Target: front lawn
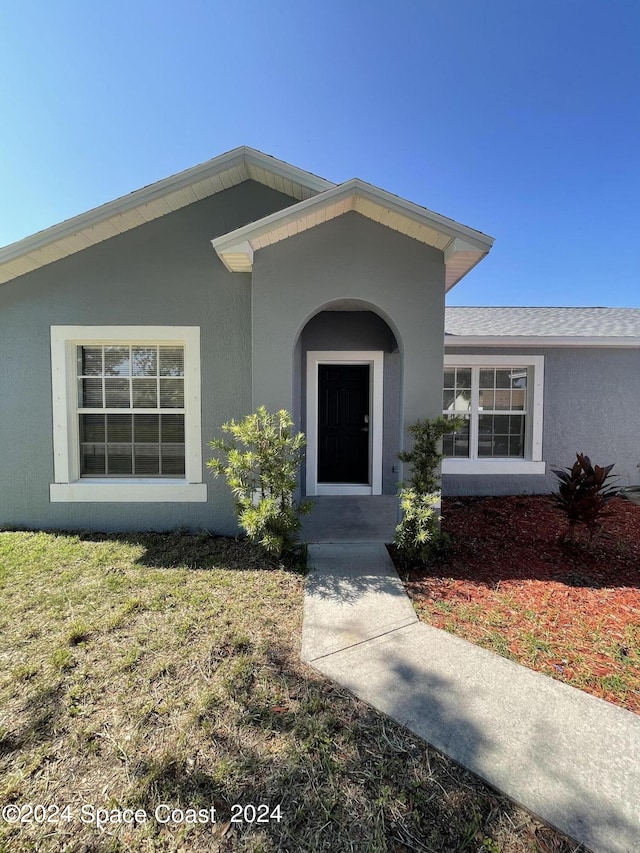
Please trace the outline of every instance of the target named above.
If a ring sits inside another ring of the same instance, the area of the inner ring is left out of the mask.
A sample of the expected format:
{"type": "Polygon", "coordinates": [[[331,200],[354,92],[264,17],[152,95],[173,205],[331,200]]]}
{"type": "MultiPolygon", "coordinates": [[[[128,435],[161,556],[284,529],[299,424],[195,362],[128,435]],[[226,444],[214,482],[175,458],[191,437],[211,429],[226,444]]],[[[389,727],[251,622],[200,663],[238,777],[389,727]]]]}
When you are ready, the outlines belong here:
{"type": "Polygon", "coordinates": [[[563,681],[640,714],[640,507],[618,498],[610,503],[610,512],[590,546],[586,534],[580,534],[575,542],[561,541],[567,529],[566,520],[547,496],[443,499],[443,531],[452,538],[444,557],[426,569],[400,570],[420,618],[536,670],[563,681]]]}
{"type": "Polygon", "coordinates": [[[416,738],[303,665],[299,659],[304,576],[267,561],[244,543],[206,536],[162,535],[117,536],[0,532],[0,806],[18,804],[25,822],[11,823],[17,812],[9,808],[0,824],[0,850],[87,853],[142,851],[250,851],[391,853],[465,851],[478,853],[579,850],[416,738]]]}

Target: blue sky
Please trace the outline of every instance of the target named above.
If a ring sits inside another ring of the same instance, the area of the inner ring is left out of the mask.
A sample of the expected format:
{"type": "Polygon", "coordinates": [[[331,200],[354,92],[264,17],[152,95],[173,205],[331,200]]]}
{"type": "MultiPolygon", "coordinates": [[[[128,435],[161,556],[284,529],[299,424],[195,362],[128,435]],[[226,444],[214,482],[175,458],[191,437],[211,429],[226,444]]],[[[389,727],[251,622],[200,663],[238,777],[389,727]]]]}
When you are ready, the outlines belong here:
{"type": "Polygon", "coordinates": [[[100,3],[23,0],[0,9],[0,246],[246,143],[337,182],[356,176],[494,236],[497,241],[489,257],[454,289],[449,304],[584,305],[640,306],[638,255],[640,215],[640,4],[615,0],[394,0],[216,2],[123,0],[100,3]]]}

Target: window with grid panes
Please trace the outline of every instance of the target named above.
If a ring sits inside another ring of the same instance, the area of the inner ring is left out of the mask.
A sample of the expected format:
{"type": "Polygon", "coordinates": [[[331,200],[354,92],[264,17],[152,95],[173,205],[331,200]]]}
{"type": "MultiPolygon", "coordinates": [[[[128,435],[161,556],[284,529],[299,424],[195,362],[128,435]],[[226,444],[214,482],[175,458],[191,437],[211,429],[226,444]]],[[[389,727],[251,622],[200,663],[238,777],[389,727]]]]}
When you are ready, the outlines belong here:
{"type": "Polygon", "coordinates": [[[184,346],[117,343],[115,345],[105,344],[83,344],[76,347],[77,364],[80,465],[80,477],[185,477],[185,435],[184,346]]]}
{"type": "Polygon", "coordinates": [[[474,459],[501,458],[517,459],[525,456],[526,439],[529,368],[525,366],[447,366],[444,371],[443,412],[446,417],[464,417],[465,423],[462,429],[443,437],[443,452],[446,457],[458,457],[474,459]]]}

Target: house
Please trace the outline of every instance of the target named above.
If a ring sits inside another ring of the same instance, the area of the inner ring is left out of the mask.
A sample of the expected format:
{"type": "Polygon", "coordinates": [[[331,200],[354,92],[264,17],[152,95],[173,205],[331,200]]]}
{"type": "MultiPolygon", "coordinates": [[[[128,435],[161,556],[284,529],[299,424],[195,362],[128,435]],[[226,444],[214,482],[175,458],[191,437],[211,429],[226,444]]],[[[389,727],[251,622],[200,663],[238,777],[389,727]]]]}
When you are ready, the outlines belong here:
{"type": "Polygon", "coordinates": [[[0,249],[0,526],[108,530],[188,528],[230,533],[237,529],[228,487],[205,473],[209,442],[224,421],[245,415],[260,405],[289,409],[309,438],[301,492],[311,496],[393,496],[400,476],[397,455],[406,440],[406,426],[420,418],[461,412],[468,426],[446,440],[442,488],[449,494],[548,491],[553,483],[549,465],[569,465],[576,450],[589,451],[597,461],[615,462],[624,482],[634,482],[640,453],[637,441],[637,401],[640,397],[640,309],[445,308],[445,294],[491,250],[493,240],[487,235],[356,179],[337,185],[254,150],[241,148],[0,249]]]}

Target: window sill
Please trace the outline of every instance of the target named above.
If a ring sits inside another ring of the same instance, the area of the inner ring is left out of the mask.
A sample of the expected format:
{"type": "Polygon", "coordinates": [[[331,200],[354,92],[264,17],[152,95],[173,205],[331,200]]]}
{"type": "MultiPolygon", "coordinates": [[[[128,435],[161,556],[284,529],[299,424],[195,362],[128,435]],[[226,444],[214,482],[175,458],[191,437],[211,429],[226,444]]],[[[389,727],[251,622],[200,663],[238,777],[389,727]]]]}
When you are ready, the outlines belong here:
{"type": "Polygon", "coordinates": [[[113,480],[93,479],[84,479],[69,483],[50,483],[50,502],[57,502],[207,502],[207,485],[203,483],[189,483],[185,480],[167,479],[146,480],[126,479],[113,480]]]}
{"type": "Polygon", "coordinates": [[[442,460],[442,474],[464,474],[468,475],[477,474],[489,475],[494,474],[513,475],[536,474],[546,474],[546,463],[542,461],[536,461],[517,459],[496,459],[476,460],[448,458],[442,460]]]}

